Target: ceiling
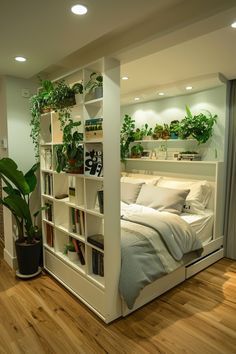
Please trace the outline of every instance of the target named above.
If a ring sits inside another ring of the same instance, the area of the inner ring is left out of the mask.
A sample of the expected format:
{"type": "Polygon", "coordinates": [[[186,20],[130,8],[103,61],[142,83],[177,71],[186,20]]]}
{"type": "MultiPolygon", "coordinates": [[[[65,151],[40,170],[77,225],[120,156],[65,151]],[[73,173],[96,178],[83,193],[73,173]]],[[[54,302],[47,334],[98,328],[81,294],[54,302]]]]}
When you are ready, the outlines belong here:
{"type": "Polygon", "coordinates": [[[185,93],[184,85],[192,85],[194,90],[199,90],[221,84],[217,73],[222,73],[226,78],[231,79],[236,77],[236,30],[231,29],[230,25],[236,18],[236,5],[235,0],[133,0],[121,0],[117,1],[105,0],[83,0],[82,3],[88,7],[88,13],[84,16],[75,16],[70,11],[71,6],[79,2],[68,0],[48,0],[43,7],[41,2],[37,2],[30,0],[9,0],[0,2],[0,75],[9,75],[29,79],[40,73],[50,78],[54,78],[105,55],[111,55],[121,61],[121,74],[129,77],[128,81],[121,81],[121,94],[122,102],[126,104],[133,103],[134,97],[139,96],[142,100],[159,99],[158,92],[163,91],[168,96],[185,93]],[[14,57],[18,55],[25,56],[28,60],[24,63],[15,62],[14,57]]]}

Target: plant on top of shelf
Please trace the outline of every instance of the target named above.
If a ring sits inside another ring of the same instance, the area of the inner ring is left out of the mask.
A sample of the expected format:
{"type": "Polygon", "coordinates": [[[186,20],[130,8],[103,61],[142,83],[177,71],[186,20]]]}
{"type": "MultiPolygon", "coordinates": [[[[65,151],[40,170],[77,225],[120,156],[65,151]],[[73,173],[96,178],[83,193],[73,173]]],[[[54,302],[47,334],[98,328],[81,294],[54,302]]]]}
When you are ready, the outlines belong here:
{"type": "Polygon", "coordinates": [[[83,173],[84,156],[84,152],[83,145],[80,143],[83,139],[83,133],[78,132],[77,128],[81,125],[80,121],[75,122],[70,118],[68,122],[63,129],[63,145],[57,145],[56,150],[57,164],[56,171],[58,172],[65,171],[71,173],[83,173]]]}
{"type": "Polygon", "coordinates": [[[129,154],[129,146],[131,142],[135,141],[135,120],[132,119],[130,115],[125,114],[125,115],[121,129],[120,136],[120,148],[121,160],[124,160],[129,154]]]}
{"type": "Polygon", "coordinates": [[[170,138],[170,129],[169,125],[164,123],[162,135],[162,139],[166,140],[170,138]]]}
{"type": "Polygon", "coordinates": [[[143,147],[141,144],[136,144],[138,145],[133,145],[131,148],[131,157],[134,158],[141,158],[144,148],[143,147]]]}
{"type": "Polygon", "coordinates": [[[179,131],[179,120],[175,120],[171,121],[170,125],[169,129],[170,127],[170,138],[173,139],[178,139],[179,131]]]}
{"type": "Polygon", "coordinates": [[[30,98],[30,109],[32,117],[30,124],[31,126],[31,135],[35,149],[35,156],[37,161],[39,158],[39,143],[40,121],[41,114],[53,110],[58,111],[61,128],[62,130],[66,123],[71,117],[71,108],[75,103],[75,94],[79,93],[82,94],[83,92],[83,87],[82,83],[78,82],[71,87],[66,84],[64,80],[53,82],[49,80],[43,80],[39,78],[41,87],[38,91],[38,93],[34,95],[30,98]]]}
{"type": "Polygon", "coordinates": [[[163,126],[159,124],[155,124],[157,125],[154,127],[152,138],[153,136],[153,139],[158,139],[162,137],[163,127],[163,126]]]}
{"type": "Polygon", "coordinates": [[[30,136],[32,139],[34,145],[36,161],[37,160],[39,159],[39,143],[40,121],[40,117],[42,113],[48,112],[51,110],[52,106],[52,99],[53,83],[49,80],[43,80],[39,78],[40,82],[40,86],[41,86],[37,93],[30,98],[30,110],[32,118],[30,122],[31,130],[30,136]]]}
{"type": "Polygon", "coordinates": [[[90,76],[89,80],[85,85],[85,92],[90,95],[90,94],[95,96],[93,97],[92,95],[91,99],[94,98],[101,98],[103,95],[103,77],[101,74],[94,72],[92,72],[90,76]]]}
{"type": "Polygon", "coordinates": [[[5,185],[3,189],[7,195],[0,199],[0,203],[10,210],[15,219],[17,228],[17,238],[15,242],[18,264],[20,273],[29,275],[38,271],[41,243],[40,237],[41,235],[39,227],[36,224],[38,214],[43,210],[47,209],[47,206],[42,207],[36,212],[31,214],[30,197],[37,185],[37,181],[36,172],[39,165],[38,163],[34,164],[26,174],[19,170],[15,161],[9,158],[2,158],[0,161],[0,178],[4,181],[5,185]]]}
{"type": "Polygon", "coordinates": [[[205,110],[206,114],[201,113],[197,115],[193,115],[190,110],[190,109],[186,104],[186,116],[179,124],[179,136],[183,139],[185,139],[189,137],[192,137],[197,140],[199,144],[206,143],[213,133],[213,127],[216,122],[217,116],[218,115],[212,115],[209,111],[205,110]]]}
{"type": "Polygon", "coordinates": [[[151,139],[152,135],[153,131],[152,133],[152,129],[150,126],[150,129],[147,123],[145,123],[144,127],[141,128],[141,135],[143,140],[147,140],[151,139]]]}

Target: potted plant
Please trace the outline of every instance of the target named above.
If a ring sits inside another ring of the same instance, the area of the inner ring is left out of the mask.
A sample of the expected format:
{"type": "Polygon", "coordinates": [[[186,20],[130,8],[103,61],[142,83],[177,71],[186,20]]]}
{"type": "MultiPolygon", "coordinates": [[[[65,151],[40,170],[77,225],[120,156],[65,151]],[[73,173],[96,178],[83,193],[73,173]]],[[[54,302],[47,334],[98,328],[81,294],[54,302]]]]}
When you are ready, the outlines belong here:
{"type": "Polygon", "coordinates": [[[68,257],[70,261],[74,262],[78,260],[78,255],[77,253],[74,245],[71,238],[70,238],[69,242],[65,246],[64,255],[65,253],[68,257]]]}
{"type": "Polygon", "coordinates": [[[101,74],[94,72],[92,73],[91,74],[89,80],[85,85],[85,91],[89,97],[89,99],[93,99],[101,98],[103,95],[103,77],[101,74]]]}
{"type": "Polygon", "coordinates": [[[151,140],[152,134],[152,128],[149,128],[148,124],[146,123],[142,129],[141,127],[141,131],[142,139],[145,140],[151,140]]]}
{"type": "Polygon", "coordinates": [[[178,139],[179,125],[179,120],[173,120],[172,122],[171,120],[170,127],[170,138],[173,139],[178,139]]]}
{"type": "Polygon", "coordinates": [[[129,144],[135,140],[135,122],[130,116],[126,114],[121,128],[120,137],[120,144],[121,160],[124,160],[129,154],[129,144]]]}
{"type": "Polygon", "coordinates": [[[141,144],[136,144],[138,145],[133,145],[131,149],[131,157],[134,158],[141,158],[144,148],[143,147],[141,144]]]}
{"type": "Polygon", "coordinates": [[[162,135],[162,139],[166,140],[170,138],[170,129],[168,125],[169,124],[164,124],[163,129],[162,135]]]}
{"type": "Polygon", "coordinates": [[[157,140],[158,139],[162,137],[163,127],[162,125],[156,124],[155,128],[154,126],[153,136],[152,134],[153,139],[157,140]]]}
{"type": "Polygon", "coordinates": [[[30,110],[32,118],[30,122],[31,130],[30,138],[31,137],[32,138],[35,150],[35,156],[37,161],[39,158],[39,141],[40,121],[41,114],[48,112],[52,109],[52,95],[53,85],[52,81],[39,79],[40,81],[40,89],[39,89],[37,94],[33,95],[30,99],[30,110]]]}
{"type": "Polygon", "coordinates": [[[68,123],[64,126],[63,131],[63,145],[57,145],[56,152],[57,167],[56,169],[58,173],[62,171],[73,173],[83,173],[84,157],[84,152],[83,145],[80,143],[83,139],[83,133],[78,132],[77,128],[81,125],[80,121],[75,122],[70,118],[68,123]]]}
{"type": "Polygon", "coordinates": [[[195,115],[192,114],[189,107],[186,104],[186,116],[179,124],[179,136],[183,139],[187,139],[185,138],[191,137],[197,140],[199,144],[206,143],[213,133],[213,127],[216,122],[217,116],[218,115],[212,115],[209,111],[205,110],[206,114],[202,113],[195,115]]]}
{"type": "Polygon", "coordinates": [[[17,164],[10,158],[2,158],[0,161],[0,177],[5,184],[4,190],[6,194],[6,197],[0,199],[0,203],[10,210],[15,219],[17,228],[17,237],[15,244],[17,258],[19,270],[16,275],[26,277],[30,277],[36,275],[40,271],[39,266],[41,248],[40,231],[36,223],[36,218],[40,211],[47,208],[47,206],[42,207],[32,215],[30,207],[30,196],[35,189],[37,184],[37,179],[35,174],[38,168],[39,164],[37,163],[31,167],[31,169],[24,175],[22,171],[18,170],[17,164]]]}

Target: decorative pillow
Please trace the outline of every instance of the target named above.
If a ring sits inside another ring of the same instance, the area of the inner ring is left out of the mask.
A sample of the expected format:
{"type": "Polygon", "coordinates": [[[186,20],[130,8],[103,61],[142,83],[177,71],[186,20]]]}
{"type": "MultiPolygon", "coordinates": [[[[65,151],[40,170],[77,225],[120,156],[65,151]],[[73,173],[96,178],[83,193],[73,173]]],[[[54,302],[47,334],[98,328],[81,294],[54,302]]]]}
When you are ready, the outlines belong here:
{"type": "Polygon", "coordinates": [[[140,191],[141,187],[144,184],[142,183],[136,183],[138,184],[131,183],[121,182],[121,201],[128,204],[132,204],[136,203],[136,200],[140,191]]]}
{"type": "Polygon", "coordinates": [[[141,188],[140,192],[136,201],[136,204],[139,204],[156,209],[160,211],[167,211],[176,214],[181,214],[187,196],[190,190],[174,189],[161,187],[144,184],[141,188]]]}
{"type": "Polygon", "coordinates": [[[156,185],[158,181],[161,178],[157,176],[157,177],[154,178],[154,176],[143,177],[143,175],[141,175],[139,179],[139,177],[127,176],[125,176],[121,177],[121,182],[132,183],[134,184],[141,183],[156,185]]]}
{"type": "Polygon", "coordinates": [[[171,188],[176,189],[190,189],[190,191],[186,199],[186,202],[184,206],[184,211],[190,213],[201,213],[206,207],[209,201],[211,194],[211,188],[210,184],[206,181],[181,181],[162,178],[158,181],[157,185],[161,187],[171,188]]]}

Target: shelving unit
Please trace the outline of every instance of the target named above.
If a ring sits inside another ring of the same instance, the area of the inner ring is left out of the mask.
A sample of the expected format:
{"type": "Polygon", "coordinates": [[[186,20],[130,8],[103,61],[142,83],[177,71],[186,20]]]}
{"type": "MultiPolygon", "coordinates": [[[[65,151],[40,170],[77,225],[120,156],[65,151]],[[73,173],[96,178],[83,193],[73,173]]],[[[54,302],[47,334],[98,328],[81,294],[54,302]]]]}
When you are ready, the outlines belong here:
{"type": "Polygon", "coordinates": [[[49,272],[105,321],[109,322],[116,318],[121,308],[121,303],[118,294],[118,284],[120,268],[120,212],[119,197],[120,173],[119,142],[120,116],[119,91],[120,74],[118,61],[108,58],[104,58],[75,72],[64,78],[67,83],[72,84],[80,80],[86,83],[93,71],[103,74],[103,97],[93,99],[85,94],[79,98],[79,102],[72,108],[72,117],[74,121],[81,120],[80,130],[84,135],[83,141],[85,165],[84,174],[56,173],[56,146],[62,143],[62,134],[57,113],[53,112],[43,114],[41,118],[40,154],[41,172],[42,205],[50,205],[50,210],[44,211],[42,221],[43,227],[44,261],[45,268],[49,272]],[[85,137],[85,122],[94,119],[102,119],[102,137],[85,137]],[[71,261],[65,253],[65,247],[71,239],[78,250],[78,259],[71,261]],[[97,234],[102,234],[104,241],[104,249],[87,241],[88,237],[97,234]],[[103,189],[104,213],[100,211],[97,195],[103,189]],[[63,194],[68,196],[60,199],[63,194]]]}

